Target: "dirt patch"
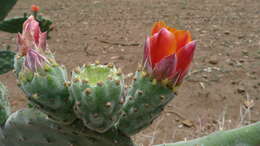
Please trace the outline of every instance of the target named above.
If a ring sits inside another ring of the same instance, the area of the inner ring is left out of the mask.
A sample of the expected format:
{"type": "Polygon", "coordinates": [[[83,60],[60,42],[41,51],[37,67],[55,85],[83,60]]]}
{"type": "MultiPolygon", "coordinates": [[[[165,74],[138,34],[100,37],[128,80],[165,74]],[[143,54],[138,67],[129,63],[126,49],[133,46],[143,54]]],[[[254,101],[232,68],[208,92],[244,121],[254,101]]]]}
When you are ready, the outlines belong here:
{"type": "MultiPolygon", "coordinates": [[[[260,20],[259,10],[260,4],[258,0],[181,0],[115,0],[111,1],[93,0],[78,1],[72,0],[61,0],[57,1],[49,0],[39,1],[33,0],[31,1],[19,1],[9,16],[21,15],[30,9],[31,4],[36,4],[40,6],[43,14],[53,20],[55,29],[51,34],[51,38],[48,42],[50,49],[55,51],[57,60],[62,64],[66,65],[70,70],[78,65],[99,60],[103,63],[113,62],[118,66],[126,73],[133,72],[136,68],[142,57],[144,39],[149,33],[151,26],[155,21],[162,20],[171,26],[181,29],[187,29],[191,31],[194,39],[198,40],[197,50],[190,76],[188,76],[185,82],[179,90],[178,96],[167,106],[160,118],[153,123],[153,125],[134,137],[136,143],[146,145],[168,142],[172,142],[201,136],[222,128],[226,129],[237,127],[241,121],[241,116],[240,111],[244,111],[243,109],[245,101],[249,98],[254,101],[254,106],[251,110],[251,118],[246,118],[248,122],[252,122],[260,120],[260,78],[260,32],[259,28],[260,20]]],[[[16,87],[15,78],[11,72],[0,77],[0,80],[9,87],[11,102],[15,110],[24,106],[26,102],[25,98],[22,92],[16,87]]],[[[1,32],[0,35],[1,48],[7,44],[11,44],[12,48],[15,48],[15,36],[1,32]]]]}

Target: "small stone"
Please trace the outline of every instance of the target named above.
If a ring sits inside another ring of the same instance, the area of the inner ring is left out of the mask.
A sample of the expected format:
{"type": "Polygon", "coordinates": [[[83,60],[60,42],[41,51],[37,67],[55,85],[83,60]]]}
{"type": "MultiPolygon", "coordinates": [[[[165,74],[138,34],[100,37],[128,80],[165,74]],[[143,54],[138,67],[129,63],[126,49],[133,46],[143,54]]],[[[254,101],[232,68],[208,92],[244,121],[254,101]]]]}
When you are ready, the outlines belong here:
{"type": "Polygon", "coordinates": [[[178,128],[183,128],[183,124],[179,124],[181,125],[178,125],[178,128]]]}
{"type": "Polygon", "coordinates": [[[213,65],[214,65],[218,64],[218,60],[216,56],[211,56],[213,57],[210,57],[209,63],[213,65]]]}
{"type": "Polygon", "coordinates": [[[244,50],[242,51],[243,55],[248,55],[248,51],[246,50],[244,50]]]}
{"type": "Polygon", "coordinates": [[[188,120],[183,120],[182,123],[183,125],[190,128],[191,127],[193,127],[193,125],[192,121],[188,120]]]}
{"type": "Polygon", "coordinates": [[[121,60],[125,58],[122,56],[113,56],[109,59],[115,60],[120,59],[121,60]]]}
{"type": "Polygon", "coordinates": [[[237,90],[237,92],[241,94],[245,92],[245,89],[243,87],[239,87],[237,90]]]}
{"type": "Polygon", "coordinates": [[[224,33],[225,35],[229,35],[231,33],[229,31],[225,31],[224,33]]]}
{"type": "Polygon", "coordinates": [[[234,85],[238,84],[238,81],[233,80],[232,82],[231,80],[231,84],[234,85]]]}
{"type": "Polygon", "coordinates": [[[240,63],[244,63],[246,61],[244,59],[240,59],[239,61],[240,63]]]}

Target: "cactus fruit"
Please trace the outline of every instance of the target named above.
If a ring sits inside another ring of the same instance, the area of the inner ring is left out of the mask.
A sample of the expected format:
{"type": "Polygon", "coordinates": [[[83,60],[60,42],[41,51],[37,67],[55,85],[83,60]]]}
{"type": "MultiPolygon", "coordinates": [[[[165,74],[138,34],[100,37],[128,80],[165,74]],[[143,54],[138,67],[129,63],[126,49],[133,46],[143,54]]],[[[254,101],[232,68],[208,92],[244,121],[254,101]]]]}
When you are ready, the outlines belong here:
{"type": "Polygon", "coordinates": [[[11,9],[12,9],[15,4],[16,4],[17,0],[0,0],[0,21],[2,21],[7,15],[11,9]]]}
{"type": "Polygon", "coordinates": [[[24,109],[12,114],[8,119],[0,132],[0,145],[3,146],[134,146],[130,138],[125,136],[120,133],[116,131],[111,130],[103,134],[100,134],[82,127],[83,126],[81,122],[76,122],[71,125],[67,126],[61,125],[54,123],[46,118],[46,115],[36,110],[32,109],[24,109]]]}
{"type": "Polygon", "coordinates": [[[260,122],[258,122],[244,127],[230,130],[224,131],[218,131],[207,136],[188,141],[179,142],[170,144],[165,144],[155,145],[158,146],[259,146],[260,144],[260,140],[259,136],[260,132],[260,122]]]}
{"type": "Polygon", "coordinates": [[[9,115],[11,111],[10,108],[9,103],[7,99],[7,90],[1,82],[0,83],[0,125],[4,124],[4,123],[9,115]]]}
{"type": "Polygon", "coordinates": [[[8,50],[2,50],[4,51],[0,51],[0,74],[3,74],[13,69],[14,59],[14,57],[16,53],[13,52],[8,50]]]}
{"type": "Polygon", "coordinates": [[[119,129],[125,134],[129,136],[133,135],[137,133],[151,124],[154,119],[159,116],[160,113],[163,109],[166,104],[173,99],[175,95],[171,89],[161,84],[154,79],[148,76],[148,74],[144,72],[140,71],[141,72],[136,72],[136,74],[133,80],[134,80],[128,92],[128,94],[126,98],[126,104],[125,104],[123,109],[124,113],[123,116],[119,122],[119,129]]]}
{"type": "Polygon", "coordinates": [[[71,85],[70,90],[71,96],[75,101],[74,110],[78,118],[82,119],[86,127],[90,129],[101,133],[105,132],[111,128],[118,121],[121,116],[121,109],[124,102],[124,98],[123,94],[124,86],[123,80],[122,73],[116,69],[113,65],[98,65],[92,64],[90,65],[86,65],[81,68],[76,68],[73,73],[71,85]]]}

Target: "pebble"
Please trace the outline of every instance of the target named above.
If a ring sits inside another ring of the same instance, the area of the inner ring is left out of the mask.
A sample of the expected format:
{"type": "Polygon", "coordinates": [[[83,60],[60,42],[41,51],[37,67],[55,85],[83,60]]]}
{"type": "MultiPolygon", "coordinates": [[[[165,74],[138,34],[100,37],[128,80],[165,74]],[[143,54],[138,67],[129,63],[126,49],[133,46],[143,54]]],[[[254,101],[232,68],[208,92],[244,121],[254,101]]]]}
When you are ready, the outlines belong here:
{"type": "Polygon", "coordinates": [[[209,63],[213,65],[214,65],[218,64],[218,60],[216,56],[211,56],[213,57],[210,57],[209,63]]]}
{"type": "Polygon", "coordinates": [[[188,120],[183,120],[182,123],[183,125],[190,128],[191,127],[193,127],[193,125],[192,121],[188,120]]]}
{"type": "Polygon", "coordinates": [[[241,94],[245,92],[245,89],[243,87],[239,87],[237,90],[237,92],[241,94]]]}
{"type": "Polygon", "coordinates": [[[243,50],[242,52],[244,55],[248,55],[248,51],[247,50],[243,50]]]}
{"type": "Polygon", "coordinates": [[[229,31],[225,31],[224,33],[225,35],[229,35],[231,33],[229,31]]]}

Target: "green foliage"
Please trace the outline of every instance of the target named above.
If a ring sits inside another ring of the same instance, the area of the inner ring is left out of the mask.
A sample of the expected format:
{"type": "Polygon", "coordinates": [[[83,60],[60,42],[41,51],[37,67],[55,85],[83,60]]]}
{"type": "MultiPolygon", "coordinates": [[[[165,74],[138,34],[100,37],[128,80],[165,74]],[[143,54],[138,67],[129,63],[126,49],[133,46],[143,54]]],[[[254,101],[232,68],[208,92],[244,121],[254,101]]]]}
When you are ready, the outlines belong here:
{"type": "Polygon", "coordinates": [[[4,19],[15,4],[16,4],[17,0],[0,0],[0,21],[4,19]]]}
{"type": "Polygon", "coordinates": [[[10,113],[10,108],[9,103],[7,97],[7,90],[1,82],[0,83],[0,125],[3,125],[6,120],[8,117],[10,113]]]}
{"type": "Polygon", "coordinates": [[[51,27],[52,23],[52,21],[48,19],[43,17],[44,16],[38,15],[37,14],[36,20],[39,22],[40,26],[42,32],[48,32],[48,33],[54,29],[51,27]]]}
{"type": "Polygon", "coordinates": [[[115,68],[111,67],[111,68],[104,65],[91,65],[82,68],[73,73],[72,84],[70,89],[72,98],[75,99],[75,112],[79,118],[83,120],[85,126],[92,130],[102,133],[107,131],[114,126],[121,116],[122,105],[124,100],[123,94],[124,86],[121,73],[120,75],[115,68]]]}
{"type": "MultiPolygon", "coordinates": [[[[3,31],[11,33],[16,33],[20,32],[20,33],[22,32],[22,28],[23,24],[27,19],[29,17],[26,13],[25,15],[21,17],[17,17],[6,19],[2,21],[0,21],[0,30],[3,31]]],[[[41,31],[44,32],[46,31],[49,32],[53,29],[51,27],[52,21],[48,19],[47,19],[42,16],[37,16],[37,18],[36,18],[40,25],[41,31]]]]}
{"type": "Polygon", "coordinates": [[[4,50],[0,51],[0,74],[3,74],[13,69],[14,67],[13,68],[14,61],[14,57],[16,53],[13,52],[9,50],[4,50]]]}
{"type": "Polygon", "coordinates": [[[72,111],[73,101],[69,101],[69,95],[68,88],[64,84],[67,79],[67,73],[66,69],[62,67],[55,63],[49,63],[44,66],[44,69],[40,69],[35,72],[30,72],[25,69],[21,71],[16,71],[19,72],[18,78],[20,82],[20,86],[23,90],[27,96],[32,105],[33,105],[40,110],[48,114],[50,118],[58,122],[66,124],[73,122],[75,120],[75,116],[72,111]]]}
{"type": "Polygon", "coordinates": [[[9,118],[4,126],[0,132],[0,142],[1,146],[134,146],[130,138],[123,135],[114,129],[107,132],[103,134],[100,134],[82,127],[83,127],[82,123],[78,121],[75,122],[71,125],[66,126],[57,124],[47,119],[45,114],[33,109],[24,109],[12,114],[9,118]]]}
{"type": "Polygon", "coordinates": [[[260,131],[260,122],[253,124],[244,127],[231,130],[223,131],[219,131],[214,133],[207,136],[202,137],[194,140],[188,141],[179,142],[170,144],[166,144],[156,145],[157,146],[259,146],[260,144],[260,137],[259,139],[260,131]]]}
{"type": "Polygon", "coordinates": [[[123,109],[125,113],[121,120],[119,122],[119,129],[125,134],[130,136],[135,134],[139,132],[143,129],[150,125],[155,118],[158,117],[161,112],[166,104],[174,98],[175,94],[173,94],[172,90],[162,85],[157,83],[152,79],[146,75],[142,75],[142,72],[136,72],[136,75],[131,87],[128,92],[127,99],[126,103],[123,109]]]}
{"type": "Polygon", "coordinates": [[[6,19],[0,22],[0,30],[3,31],[11,33],[17,33],[22,31],[22,28],[23,24],[27,19],[27,17],[16,17],[12,18],[6,19]]]}

